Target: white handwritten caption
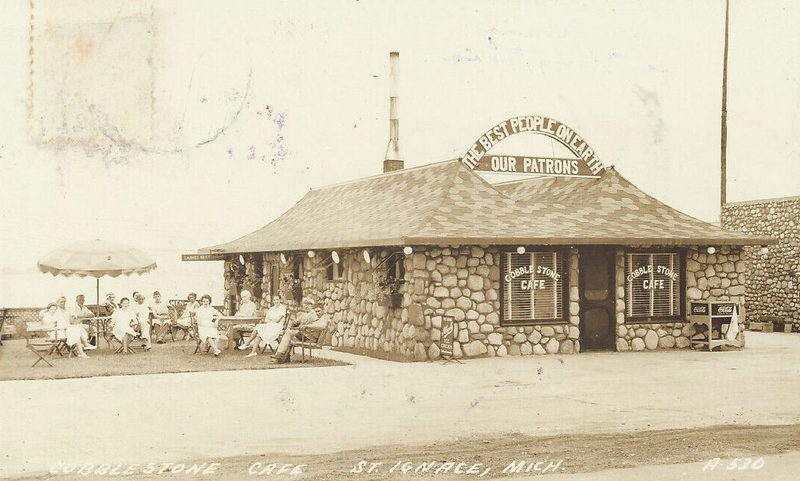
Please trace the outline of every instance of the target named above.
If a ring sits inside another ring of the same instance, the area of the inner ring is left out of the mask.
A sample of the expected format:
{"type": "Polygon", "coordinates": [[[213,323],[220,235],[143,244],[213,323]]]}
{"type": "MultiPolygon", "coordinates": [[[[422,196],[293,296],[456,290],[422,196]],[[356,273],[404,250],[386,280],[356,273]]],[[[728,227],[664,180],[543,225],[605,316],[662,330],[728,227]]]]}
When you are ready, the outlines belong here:
{"type": "MultiPolygon", "coordinates": [[[[218,462],[188,463],[168,463],[170,462],[138,464],[85,463],[81,464],[59,462],[50,467],[50,474],[57,475],[75,474],[83,476],[126,476],[142,474],[149,475],[171,475],[179,474],[193,476],[201,476],[217,474],[222,464],[218,462]]],[[[250,475],[258,476],[287,475],[293,476],[304,474],[307,465],[303,464],[298,465],[282,463],[252,462],[246,471],[250,475]]]]}
{"type": "Polygon", "coordinates": [[[708,460],[702,468],[702,472],[713,471],[719,467],[724,466],[724,469],[729,471],[740,470],[759,470],[763,468],[765,464],[763,457],[759,457],[757,458],[734,458],[727,462],[727,463],[720,458],[715,458],[708,460]]]}
{"type": "MultiPolygon", "coordinates": [[[[417,462],[398,460],[387,469],[390,464],[375,461],[359,460],[350,471],[351,474],[371,474],[380,472],[406,474],[415,474],[424,473],[437,475],[444,474],[458,474],[483,477],[491,473],[492,468],[481,463],[469,463],[453,461],[439,461],[417,462]]],[[[530,473],[539,473],[543,474],[557,471],[563,462],[563,460],[543,461],[513,460],[503,468],[502,473],[507,474],[530,473]]]]}

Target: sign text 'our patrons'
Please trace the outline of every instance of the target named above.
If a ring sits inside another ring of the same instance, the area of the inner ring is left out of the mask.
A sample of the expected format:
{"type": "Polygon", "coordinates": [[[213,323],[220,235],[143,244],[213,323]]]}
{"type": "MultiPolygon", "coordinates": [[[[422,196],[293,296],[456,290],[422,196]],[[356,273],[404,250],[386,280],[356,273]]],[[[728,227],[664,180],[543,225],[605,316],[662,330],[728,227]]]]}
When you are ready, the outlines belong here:
{"type": "MultiPolygon", "coordinates": [[[[597,175],[604,167],[596,153],[581,136],[577,135],[574,130],[557,120],[542,116],[519,116],[504,121],[491,128],[478,138],[462,157],[462,161],[472,169],[485,168],[485,163],[481,165],[482,158],[498,143],[514,134],[526,132],[544,135],[558,141],[574,154],[587,166],[590,175],[597,175]]],[[[576,175],[569,169],[551,175],[576,175]]]]}

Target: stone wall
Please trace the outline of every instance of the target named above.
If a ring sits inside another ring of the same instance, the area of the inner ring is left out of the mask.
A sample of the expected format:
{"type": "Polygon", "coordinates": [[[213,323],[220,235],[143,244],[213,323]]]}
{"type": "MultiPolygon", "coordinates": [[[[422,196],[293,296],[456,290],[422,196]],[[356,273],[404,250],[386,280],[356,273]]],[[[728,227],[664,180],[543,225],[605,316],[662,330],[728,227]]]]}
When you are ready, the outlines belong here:
{"type": "MultiPolygon", "coordinates": [[[[372,257],[370,265],[363,259],[361,249],[338,251],[344,267],[342,279],[327,280],[324,260],[302,256],[303,267],[302,294],[322,304],[333,321],[322,340],[331,346],[394,353],[410,359],[425,360],[440,358],[439,345],[443,319],[452,317],[454,324],[454,358],[557,353],[566,354],[580,352],[579,250],[571,247],[567,253],[569,299],[567,320],[561,323],[524,326],[500,326],[501,251],[495,246],[429,246],[415,248],[414,253],[404,258],[405,275],[399,291],[403,297],[400,307],[393,308],[380,304],[376,273],[386,268],[378,265],[392,252],[387,249],[371,249],[372,257]]],[[[722,247],[718,253],[708,254],[699,248],[688,249],[686,261],[686,308],[692,300],[744,301],[745,266],[739,248],[722,247]]],[[[685,322],[666,319],[662,322],[625,323],[625,295],[624,248],[616,252],[616,347],[618,351],[687,348],[692,330],[685,322]]],[[[277,268],[280,276],[292,274],[292,267],[281,264],[277,254],[264,254],[256,261],[246,257],[245,266],[226,262],[226,295],[238,296],[242,286],[261,281],[262,300],[262,308],[268,307],[271,278],[270,269],[277,268]],[[260,269],[261,277],[253,274],[260,269]]],[[[283,284],[280,289],[290,307],[296,305],[283,284]]],[[[738,339],[744,342],[743,318],[738,339]]]]}
{"type": "Polygon", "coordinates": [[[496,247],[480,246],[440,246],[419,250],[414,254],[412,275],[414,283],[412,303],[422,305],[424,317],[429,317],[436,328],[433,332],[433,338],[438,339],[442,316],[451,316],[454,321],[455,339],[453,347],[454,357],[497,356],[554,353],[570,353],[579,351],[578,330],[577,254],[574,250],[570,257],[570,267],[575,271],[569,276],[570,285],[572,321],[554,325],[542,325],[518,327],[510,326],[500,326],[500,252],[496,247]]]}
{"type": "MultiPolygon", "coordinates": [[[[689,312],[690,301],[730,301],[743,302],[745,298],[745,279],[746,265],[741,256],[741,248],[722,247],[718,253],[709,254],[697,248],[688,249],[686,256],[686,313],[689,312]]],[[[625,249],[618,249],[616,255],[616,295],[617,351],[636,351],[675,348],[688,348],[690,344],[690,337],[694,331],[692,327],[686,323],[667,320],[663,322],[633,323],[625,323],[625,249]]],[[[744,318],[740,318],[738,339],[744,347],[744,318]]]]}
{"type": "Polygon", "coordinates": [[[770,246],[766,249],[759,247],[749,247],[744,250],[750,267],[747,280],[748,297],[746,303],[748,320],[758,321],[766,317],[776,317],[792,320],[796,327],[800,326],[800,196],[789,198],[726,204],[722,211],[722,227],[750,234],[771,236],[778,240],[778,244],[770,246]]]}

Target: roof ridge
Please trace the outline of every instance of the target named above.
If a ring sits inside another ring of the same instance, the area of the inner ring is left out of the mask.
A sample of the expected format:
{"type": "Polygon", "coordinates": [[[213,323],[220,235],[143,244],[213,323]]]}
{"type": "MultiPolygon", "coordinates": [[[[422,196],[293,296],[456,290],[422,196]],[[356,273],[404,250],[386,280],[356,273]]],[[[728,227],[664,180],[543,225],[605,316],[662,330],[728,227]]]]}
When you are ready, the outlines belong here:
{"type": "MultiPolygon", "coordinates": [[[[498,190],[490,183],[475,173],[475,171],[469,168],[460,160],[454,163],[453,179],[463,172],[487,187],[495,194],[510,202],[517,208],[525,208],[526,206],[510,196],[498,190]]],[[[430,211],[429,215],[425,216],[411,232],[417,232],[423,228],[428,224],[435,214],[439,212],[444,200],[448,197],[456,184],[451,180],[450,184],[443,191],[439,198],[439,202],[435,203],[430,211]]],[[[410,236],[403,236],[404,239],[410,236]]]]}
{"type": "Polygon", "coordinates": [[[435,162],[409,168],[405,168],[364,177],[353,179],[331,184],[310,188],[310,191],[321,190],[329,188],[342,186],[370,180],[381,177],[397,175],[412,171],[424,169],[451,162],[459,161],[458,157],[446,160],[435,162]]]}
{"type": "MultiPolygon", "coordinates": [[[[440,206],[442,205],[442,201],[448,196],[450,191],[453,187],[453,178],[458,175],[459,169],[459,164],[463,164],[459,159],[455,159],[458,161],[453,163],[454,167],[452,175],[449,180],[449,184],[442,192],[439,196],[436,203],[433,203],[428,214],[422,218],[414,228],[409,230],[412,232],[416,232],[425,227],[427,224],[438,211],[440,206]]],[[[409,236],[401,235],[404,239],[409,236]]]]}

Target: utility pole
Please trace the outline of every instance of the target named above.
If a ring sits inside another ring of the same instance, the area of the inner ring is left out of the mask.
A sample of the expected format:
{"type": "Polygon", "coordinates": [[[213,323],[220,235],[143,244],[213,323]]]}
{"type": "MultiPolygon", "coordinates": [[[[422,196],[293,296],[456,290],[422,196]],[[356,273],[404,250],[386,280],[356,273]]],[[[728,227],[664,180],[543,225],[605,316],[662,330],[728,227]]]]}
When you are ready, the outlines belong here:
{"type": "Polygon", "coordinates": [[[725,17],[724,40],[723,67],[722,90],[721,119],[721,187],[720,204],[721,208],[726,204],[727,198],[726,188],[727,186],[727,171],[726,158],[727,136],[727,77],[728,55],[729,8],[729,0],[725,0],[725,17]]]}

